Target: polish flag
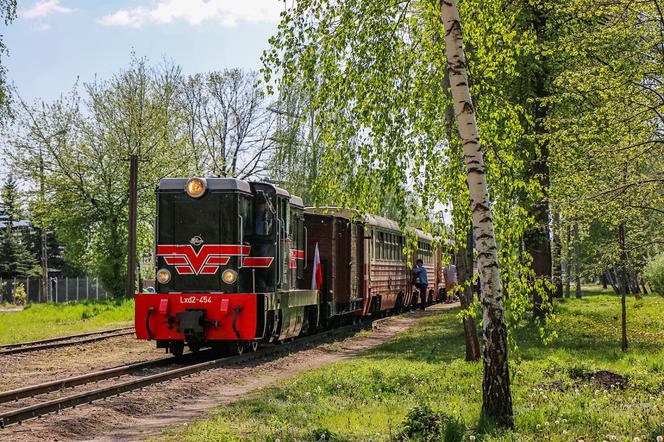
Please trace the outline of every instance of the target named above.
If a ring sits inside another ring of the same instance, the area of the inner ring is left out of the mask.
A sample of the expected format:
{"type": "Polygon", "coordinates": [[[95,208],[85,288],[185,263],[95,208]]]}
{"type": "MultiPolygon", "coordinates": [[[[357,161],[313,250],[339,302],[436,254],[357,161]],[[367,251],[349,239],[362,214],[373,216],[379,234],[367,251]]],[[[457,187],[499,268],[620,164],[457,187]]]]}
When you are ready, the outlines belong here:
{"type": "Polygon", "coordinates": [[[323,279],[322,275],[322,271],[320,263],[320,258],[319,254],[318,243],[316,243],[314,256],[312,276],[312,280],[311,284],[312,290],[316,290],[320,288],[323,279]]]}

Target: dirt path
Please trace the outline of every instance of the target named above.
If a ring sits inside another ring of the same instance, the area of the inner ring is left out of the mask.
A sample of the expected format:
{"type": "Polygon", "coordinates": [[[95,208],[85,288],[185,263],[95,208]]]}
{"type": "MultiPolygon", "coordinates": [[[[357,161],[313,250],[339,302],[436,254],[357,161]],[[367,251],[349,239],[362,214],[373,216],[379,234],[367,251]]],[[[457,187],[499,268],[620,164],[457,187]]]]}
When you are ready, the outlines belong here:
{"type": "Polygon", "coordinates": [[[254,361],[239,367],[221,368],[200,373],[191,377],[148,387],[141,391],[129,393],[101,402],[26,422],[20,426],[12,426],[0,431],[0,437],[5,440],[19,441],[72,440],[117,441],[138,440],[157,436],[168,426],[180,425],[193,419],[205,417],[210,408],[220,405],[228,404],[275,382],[292,376],[297,373],[352,358],[387,341],[399,333],[415,325],[420,317],[440,313],[459,304],[433,306],[425,312],[414,312],[382,321],[376,329],[353,336],[339,343],[328,344],[284,356],[268,357],[254,361]]]}

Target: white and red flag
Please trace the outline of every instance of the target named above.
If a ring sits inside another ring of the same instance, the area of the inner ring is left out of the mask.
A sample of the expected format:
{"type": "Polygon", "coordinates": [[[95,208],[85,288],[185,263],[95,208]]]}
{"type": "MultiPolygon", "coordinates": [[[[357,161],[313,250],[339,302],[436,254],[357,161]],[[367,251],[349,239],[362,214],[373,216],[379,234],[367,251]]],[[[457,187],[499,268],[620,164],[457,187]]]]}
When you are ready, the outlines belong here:
{"type": "Polygon", "coordinates": [[[313,290],[319,289],[322,283],[323,278],[322,273],[320,262],[320,258],[319,254],[318,243],[316,243],[314,255],[313,267],[312,272],[312,279],[311,286],[313,290]]]}

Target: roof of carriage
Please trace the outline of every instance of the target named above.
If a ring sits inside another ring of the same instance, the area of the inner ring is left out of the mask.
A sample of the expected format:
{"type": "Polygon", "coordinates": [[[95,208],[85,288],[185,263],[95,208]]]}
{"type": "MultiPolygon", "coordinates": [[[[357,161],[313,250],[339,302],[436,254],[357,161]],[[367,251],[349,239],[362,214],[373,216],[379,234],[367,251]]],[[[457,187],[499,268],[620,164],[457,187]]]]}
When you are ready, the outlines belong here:
{"type": "MultiPolygon", "coordinates": [[[[353,220],[362,221],[366,224],[401,233],[402,230],[397,222],[381,216],[375,215],[366,215],[362,216],[356,209],[342,208],[334,206],[325,206],[321,207],[305,207],[305,214],[324,215],[353,220]]],[[[414,230],[417,236],[422,239],[433,241],[434,237],[424,232],[420,229],[415,228],[414,230]]]]}

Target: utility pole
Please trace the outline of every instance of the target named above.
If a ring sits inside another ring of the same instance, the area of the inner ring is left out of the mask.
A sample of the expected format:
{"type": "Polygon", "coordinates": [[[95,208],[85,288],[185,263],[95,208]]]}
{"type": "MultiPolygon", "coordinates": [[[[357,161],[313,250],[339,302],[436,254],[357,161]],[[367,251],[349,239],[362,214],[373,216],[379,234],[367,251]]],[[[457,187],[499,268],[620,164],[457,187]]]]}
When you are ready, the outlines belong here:
{"type": "Polygon", "coordinates": [[[125,296],[131,298],[135,295],[136,253],[136,235],[137,213],[137,190],[138,168],[138,157],[135,153],[130,156],[129,196],[128,236],[128,253],[127,276],[127,280],[125,296]]]}
{"type": "Polygon", "coordinates": [[[39,152],[40,191],[40,198],[41,224],[40,228],[41,238],[41,258],[42,276],[41,281],[42,291],[41,302],[48,302],[49,298],[49,288],[48,265],[48,255],[47,234],[46,223],[44,218],[45,192],[45,185],[43,149],[40,145],[39,152]]]}

